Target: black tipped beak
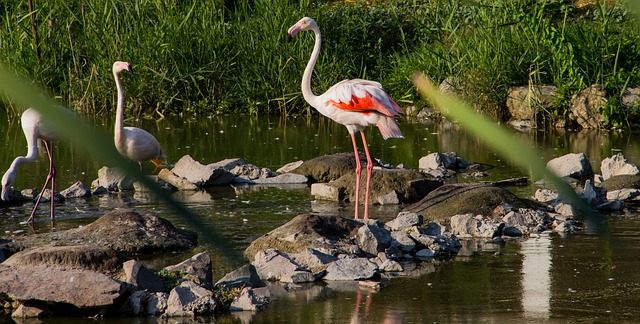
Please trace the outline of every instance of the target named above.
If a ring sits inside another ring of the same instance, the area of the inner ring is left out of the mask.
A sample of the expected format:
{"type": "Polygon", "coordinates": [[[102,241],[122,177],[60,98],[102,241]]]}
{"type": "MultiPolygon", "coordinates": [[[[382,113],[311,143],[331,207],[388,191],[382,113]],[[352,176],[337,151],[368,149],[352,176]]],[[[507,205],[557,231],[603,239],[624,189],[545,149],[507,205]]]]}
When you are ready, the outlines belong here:
{"type": "Polygon", "coordinates": [[[130,66],[129,65],[128,70],[130,73],[133,73],[133,68],[130,66]]]}
{"type": "Polygon", "coordinates": [[[287,41],[288,43],[292,41],[293,37],[291,34],[288,34],[287,41]]]}

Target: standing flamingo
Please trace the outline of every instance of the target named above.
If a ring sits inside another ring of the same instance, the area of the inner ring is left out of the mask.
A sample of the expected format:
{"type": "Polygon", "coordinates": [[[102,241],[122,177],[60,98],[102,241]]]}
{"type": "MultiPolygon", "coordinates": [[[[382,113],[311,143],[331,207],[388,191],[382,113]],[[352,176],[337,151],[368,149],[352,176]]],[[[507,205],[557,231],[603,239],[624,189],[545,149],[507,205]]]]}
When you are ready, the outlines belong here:
{"type": "MultiPolygon", "coordinates": [[[[27,223],[33,223],[36,211],[46,188],[50,181],[52,194],[51,201],[50,216],[53,227],[55,220],[55,185],[56,169],[53,156],[52,141],[57,140],[58,136],[48,128],[40,113],[35,108],[29,108],[22,113],[21,121],[21,125],[27,141],[28,149],[27,156],[19,156],[15,158],[11,165],[2,178],[2,191],[1,196],[2,200],[7,201],[10,199],[10,190],[16,178],[16,173],[19,166],[24,163],[34,163],[37,153],[37,139],[43,140],[49,159],[49,172],[42,190],[37,199],[27,223]]],[[[72,113],[64,108],[60,107],[56,107],[67,113],[72,113]]]]}
{"type": "Polygon", "coordinates": [[[166,158],[158,141],[152,134],[140,128],[134,127],[123,127],[124,111],[124,97],[121,83],[119,77],[119,73],[124,70],[132,72],[131,65],[127,62],[116,61],[113,65],[113,72],[117,88],[117,96],[118,94],[114,139],[116,148],[122,155],[131,160],[138,162],[142,172],[142,163],[146,161],[150,161],[155,165],[157,170],[161,166],[167,164],[166,158]]]}
{"type": "Polygon", "coordinates": [[[321,48],[321,34],[318,25],[312,18],[304,17],[287,30],[290,41],[298,32],[309,30],[313,31],[315,35],[315,44],[309,61],[305,69],[302,80],[302,92],[305,99],[308,103],[322,114],[338,123],[346,126],[351,137],[355,155],[356,171],[355,219],[358,219],[359,198],[361,165],[355,135],[359,131],[361,135],[367,159],[367,178],[365,196],[365,204],[364,219],[368,219],[369,191],[371,174],[373,167],[363,129],[370,125],[376,125],[380,131],[384,139],[393,138],[404,138],[394,118],[404,113],[401,109],[387,94],[383,89],[380,83],[361,79],[344,80],[336,84],[320,96],[314,95],[311,89],[311,76],[321,48]]]}

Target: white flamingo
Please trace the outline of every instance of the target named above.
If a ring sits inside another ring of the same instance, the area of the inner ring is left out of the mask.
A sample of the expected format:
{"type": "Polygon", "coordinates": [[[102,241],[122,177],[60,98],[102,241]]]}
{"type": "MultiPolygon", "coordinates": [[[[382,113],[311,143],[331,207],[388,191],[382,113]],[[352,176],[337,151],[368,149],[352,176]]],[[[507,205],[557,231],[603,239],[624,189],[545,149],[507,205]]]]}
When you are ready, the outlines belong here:
{"type": "Polygon", "coordinates": [[[157,168],[167,164],[166,158],[158,141],[152,134],[140,128],[134,127],[124,127],[124,97],[119,76],[120,71],[132,71],[129,62],[116,61],[113,65],[113,71],[118,93],[114,140],[116,148],[122,155],[131,160],[138,162],[142,172],[142,163],[146,161],[151,161],[157,168]]]}
{"type": "Polygon", "coordinates": [[[344,80],[336,84],[320,96],[314,95],[311,89],[311,78],[314,67],[319,55],[321,46],[321,34],[318,25],[312,18],[304,17],[288,29],[289,41],[299,32],[310,30],[315,33],[315,43],[311,57],[305,69],[302,80],[302,92],[306,101],[323,115],[341,124],[346,126],[351,137],[355,153],[356,171],[355,219],[358,216],[361,165],[355,136],[356,132],[360,131],[367,159],[367,174],[364,219],[368,219],[369,191],[371,174],[373,166],[363,130],[369,125],[376,125],[380,131],[384,139],[393,138],[402,138],[403,136],[394,118],[404,113],[401,109],[387,94],[383,89],[380,83],[361,79],[344,80]]]}

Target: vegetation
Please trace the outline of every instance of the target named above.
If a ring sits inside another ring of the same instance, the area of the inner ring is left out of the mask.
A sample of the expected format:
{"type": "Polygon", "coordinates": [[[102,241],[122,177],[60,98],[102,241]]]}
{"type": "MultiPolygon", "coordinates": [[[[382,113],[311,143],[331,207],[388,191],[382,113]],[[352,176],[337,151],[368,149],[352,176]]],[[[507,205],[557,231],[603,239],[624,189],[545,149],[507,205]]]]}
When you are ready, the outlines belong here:
{"type": "MultiPolygon", "coordinates": [[[[134,74],[125,78],[128,108],[137,114],[170,113],[202,114],[234,112],[269,113],[303,113],[308,111],[300,93],[300,79],[314,43],[310,34],[286,44],[286,29],[304,15],[315,17],[323,32],[323,47],[313,83],[316,93],[345,78],[368,78],[380,81],[388,92],[401,103],[420,106],[424,103],[411,84],[410,78],[416,68],[438,82],[452,76],[464,85],[464,96],[477,108],[498,119],[505,116],[504,102],[509,88],[516,85],[551,84],[558,86],[560,97],[549,115],[564,115],[571,95],[594,83],[603,84],[612,100],[603,113],[614,122],[625,118],[616,105],[624,87],[640,84],[637,63],[640,55],[637,45],[640,35],[635,19],[620,3],[586,1],[552,0],[436,0],[420,2],[407,0],[327,2],[272,0],[223,0],[192,2],[164,0],[110,0],[28,1],[8,0],[0,3],[0,61],[46,89],[63,104],[88,114],[111,113],[115,100],[111,65],[116,60],[127,60],[134,66],[134,74]]],[[[10,110],[14,103],[5,101],[10,110]]]]}

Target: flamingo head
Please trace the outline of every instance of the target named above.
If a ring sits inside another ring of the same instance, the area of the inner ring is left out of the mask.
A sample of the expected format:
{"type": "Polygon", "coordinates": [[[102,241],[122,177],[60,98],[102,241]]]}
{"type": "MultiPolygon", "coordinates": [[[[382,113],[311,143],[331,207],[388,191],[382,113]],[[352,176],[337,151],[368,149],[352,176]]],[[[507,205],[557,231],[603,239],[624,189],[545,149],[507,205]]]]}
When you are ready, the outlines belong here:
{"type": "Polygon", "coordinates": [[[292,41],[291,40],[297,33],[301,31],[312,30],[318,30],[318,28],[317,24],[314,19],[313,19],[309,17],[305,17],[301,19],[295,24],[288,29],[288,41],[292,41]]]}
{"type": "Polygon", "coordinates": [[[10,197],[11,188],[15,180],[15,172],[6,172],[2,178],[2,189],[0,198],[5,201],[9,201],[10,197]]]}
{"type": "Polygon", "coordinates": [[[127,62],[117,61],[113,64],[113,72],[114,74],[118,74],[122,71],[125,70],[129,72],[133,72],[132,71],[131,65],[127,62]]]}

